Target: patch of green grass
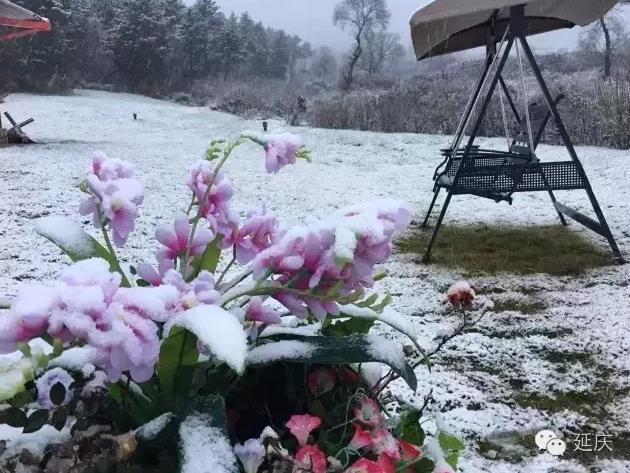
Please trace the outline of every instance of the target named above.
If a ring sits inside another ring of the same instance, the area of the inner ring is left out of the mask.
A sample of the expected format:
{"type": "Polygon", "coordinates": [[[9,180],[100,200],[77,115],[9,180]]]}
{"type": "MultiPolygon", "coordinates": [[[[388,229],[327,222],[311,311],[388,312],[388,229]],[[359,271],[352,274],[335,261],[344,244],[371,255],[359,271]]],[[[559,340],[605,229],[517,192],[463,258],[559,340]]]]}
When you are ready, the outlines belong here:
{"type": "Polygon", "coordinates": [[[479,333],[489,338],[502,339],[517,339],[535,336],[542,336],[550,338],[559,338],[572,334],[573,330],[566,328],[555,328],[557,329],[542,328],[504,329],[506,330],[475,327],[473,327],[466,330],[466,333],[479,333]]]}
{"type": "MultiPolygon", "coordinates": [[[[433,250],[432,263],[449,267],[461,268],[471,275],[506,272],[524,275],[542,273],[559,276],[578,275],[589,269],[612,264],[612,259],[580,235],[561,225],[528,227],[490,226],[472,225],[468,226],[445,226],[441,230],[433,250]]],[[[396,242],[400,253],[424,255],[431,236],[432,229],[415,229],[412,233],[396,242]]]]}

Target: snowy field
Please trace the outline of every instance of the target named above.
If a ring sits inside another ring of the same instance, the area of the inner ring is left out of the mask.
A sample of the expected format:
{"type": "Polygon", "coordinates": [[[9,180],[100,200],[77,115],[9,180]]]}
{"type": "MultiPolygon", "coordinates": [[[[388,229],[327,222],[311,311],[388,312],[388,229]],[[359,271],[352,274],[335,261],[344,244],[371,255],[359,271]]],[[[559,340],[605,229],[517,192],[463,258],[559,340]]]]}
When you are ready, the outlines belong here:
{"type": "MultiPolygon", "coordinates": [[[[419,369],[420,388],[415,395],[400,387],[400,397],[421,404],[425,395],[433,388],[438,423],[466,439],[467,449],[461,470],[465,472],[630,472],[630,265],[605,267],[574,278],[564,277],[503,275],[472,280],[480,292],[496,300],[535,301],[542,308],[530,315],[512,311],[489,314],[478,327],[446,346],[431,374],[419,369]],[[531,436],[541,429],[553,429],[570,443],[564,459],[538,453],[531,436]],[[596,453],[574,452],[573,439],[577,433],[608,434],[614,439],[613,450],[596,453]]],[[[130,261],[153,261],[154,243],[149,237],[156,224],[167,223],[186,206],[185,182],[189,166],[202,155],[211,139],[236,137],[244,129],[260,129],[260,124],[224,114],[128,95],[78,91],[65,97],[11,95],[3,106],[19,121],[33,116],[37,121],[27,129],[38,145],[0,149],[0,297],[13,295],[20,281],[55,277],[68,261],[56,248],[33,233],[32,218],[59,213],[76,218],[81,195],[77,187],[87,168],[89,152],[96,150],[133,162],[147,192],[137,234],[130,239],[125,255],[130,261]]],[[[407,201],[420,221],[432,196],[430,177],[438,161],[437,150],[450,144],[447,137],[415,135],[395,135],[302,128],[298,130],[313,151],[313,164],[299,163],[275,176],[266,175],[260,148],[244,146],[226,168],[236,188],[235,206],[243,212],[266,203],[288,224],[300,222],[312,214],[322,215],[339,206],[393,196],[407,201]]],[[[392,273],[381,288],[395,294],[395,307],[413,319],[425,346],[457,325],[459,319],[447,313],[441,303],[444,289],[463,276],[456,271],[418,265],[412,256],[396,255],[386,269],[392,273]]],[[[626,254],[630,254],[630,153],[596,148],[578,149],[613,231],[626,254]]],[[[499,224],[508,221],[517,226],[556,224],[556,217],[546,194],[518,195],[514,206],[456,196],[446,222],[499,224]]],[[[563,194],[560,200],[588,212],[588,200],[583,192],[563,194]]],[[[542,146],[540,158],[558,158],[563,149],[542,146]]],[[[607,251],[603,240],[584,231],[585,236],[607,251]]],[[[504,147],[504,140],[485,140],[487,144],[504,147]]],[[[284,126],[271,121],[272,132],[284,126]]],[[[584,232],[574,223],[574,231],[584,232]]]]}

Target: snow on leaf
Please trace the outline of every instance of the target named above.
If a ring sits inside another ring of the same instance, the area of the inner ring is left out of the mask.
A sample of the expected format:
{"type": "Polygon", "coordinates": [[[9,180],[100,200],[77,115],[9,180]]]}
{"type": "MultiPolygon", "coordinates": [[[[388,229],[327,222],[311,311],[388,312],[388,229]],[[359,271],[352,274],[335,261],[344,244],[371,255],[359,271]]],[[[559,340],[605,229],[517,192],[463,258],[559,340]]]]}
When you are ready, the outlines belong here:
{"type": "Polygon", "coordinates": [[[238,473],[237,461],[230,442],[223,430],[213,425],[211,416],[200,413],[194,413],[186,418],[179,427],[181,464],[181,473],[238,473]]]}
{"type": "Polygon", "coordinates": [[[354,318],[359,318],[368,320],[379,321],[388,325],[410,338],[413,343],[418,347],[417,335],[413,326],[408,318],[389,307],[386,307],[381,314],[368,307],[360,307],[352,304],[339,307],[342,314],[354,318]]]}
{"type": "Polygon", "coordinates": [[[247,356],[247,364],[252,365],[266,365],[278,361],[285,360],[308,358],[314,351],[317,347],[307,342],[291,340],[287,340],[265,344],[252,349],[247,356]]]}
{"type": "Polygon", "coordinates": [[[234,315],[217,306],[202,305],[187,311],[176,317],[169,325],[169,329],[174,326],[185,328],[196,336],[219,360],[223,361],[237,372],[240,373],[244,370],[247,353],[247,336],[241,324],[234,315]]]}
{"type": "Polygon", "coordinates": [[[143,441],[149,441],[155,439],[166,427],[176,416],[172,413],[169,412],[164,414],[141,426],[134,431],[136,437],[143,441]]]}
{"type": "Polygon", "coordinates": [[[49,240],[56,245],[68,255],[73,262],[98,257],[102,258],[111,263],[111,256],[105,248],[91,236],[84,232],[80,224],[66,217],[54,216],[38,218],[35,224],[35,231],[40,235],[49,240]]]}

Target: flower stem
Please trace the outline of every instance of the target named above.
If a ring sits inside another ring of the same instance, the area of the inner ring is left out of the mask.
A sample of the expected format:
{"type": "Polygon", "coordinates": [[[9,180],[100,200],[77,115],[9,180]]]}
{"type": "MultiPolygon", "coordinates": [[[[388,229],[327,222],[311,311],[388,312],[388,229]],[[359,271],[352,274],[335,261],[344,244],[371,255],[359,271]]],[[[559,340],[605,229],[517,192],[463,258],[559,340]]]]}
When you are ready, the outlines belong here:
{"type": "Polygon", "coordinates": [[[189,237],[185,256],[184,258],[182,267],[186,269],[190,254],[192,243],[200,220],[201,220],[204,207],[211,193],[212,187],[221,169],[235,148],[241,144],[241,141],[236,141],[228,146],[224,153],[223,157],[216,167],[210,180],[207,189],[203,198],[198,204],[199,206],[198,211],[192,222],[192,228],[189,237]]]}
{"type": "Polygon", "coordinates": [[[124,272],[121,266],[108,234],[105,223],[101,224],[101,228],[107,248],[110,254],[112,259],[111,263],[113,264],[114,270],[120,274],[122,278],[122,282],[125,287],[131,287],[131,284],[124,272]]]}
{"type": "Polygon", "coordinates": [[[236,256],[234,251],[234,254],[231,260],[226,267],[216,282],[215,286],[219,286],[221,284],[228,272],[235,263],[236,261],[236,256]]]}

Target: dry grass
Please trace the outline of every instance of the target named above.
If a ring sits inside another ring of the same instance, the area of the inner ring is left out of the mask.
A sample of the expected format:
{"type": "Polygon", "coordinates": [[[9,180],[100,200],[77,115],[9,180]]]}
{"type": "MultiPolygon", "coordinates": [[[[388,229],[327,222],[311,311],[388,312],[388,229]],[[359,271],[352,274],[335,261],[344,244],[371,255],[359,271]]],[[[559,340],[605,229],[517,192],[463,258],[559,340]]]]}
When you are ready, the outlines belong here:
{"type": "MultiPolygon", "coordinates": [[[[556,276],[579,275],[589,269],[612,264],[612,258],[580,235],[568,228],[559,225],[551,226],[518,228],[503,226],[444,226],[433,249],[432,263],[462,269],[473,275],[478,274],[493,274],[504,272],[519,274],[530,274],[545,273],[556,276]]],[[[415,229],[412,233],[397,242],[398,251],[402,253],[424,255],[433,229],[415,229]]]]}

